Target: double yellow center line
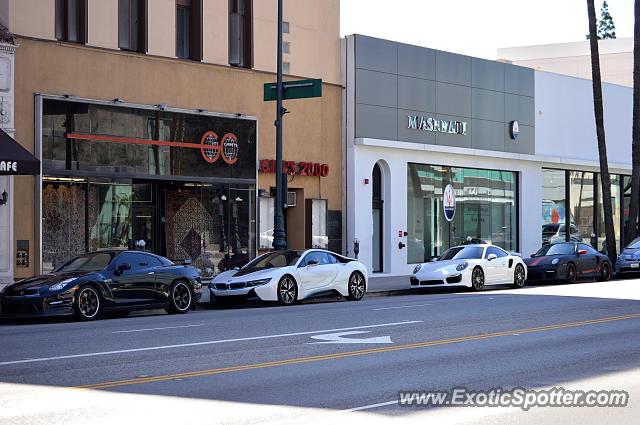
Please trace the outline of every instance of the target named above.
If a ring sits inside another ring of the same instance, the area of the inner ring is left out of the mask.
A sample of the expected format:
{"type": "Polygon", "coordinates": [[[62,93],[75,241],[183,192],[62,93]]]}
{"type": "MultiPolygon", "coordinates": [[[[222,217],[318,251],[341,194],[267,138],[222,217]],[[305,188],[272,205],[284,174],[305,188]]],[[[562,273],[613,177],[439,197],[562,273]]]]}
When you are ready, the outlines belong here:
{"type": "Polygon", "coordinates": [[[461,337],[428,341],[399,345],[374,348],[327,354],[302,357],[258,363],[180,373],[161,375],[100,383],[75,387],[73,388],[94,389],[103,389],[172,380],[200,377],[235,372],[322,361],[339,359],[373,354],[415,349],[444,345],[516,335],[534,333],[592,325],[640,318],[640,313],[594,319],[550,325],[473,335],[461,337]]]}

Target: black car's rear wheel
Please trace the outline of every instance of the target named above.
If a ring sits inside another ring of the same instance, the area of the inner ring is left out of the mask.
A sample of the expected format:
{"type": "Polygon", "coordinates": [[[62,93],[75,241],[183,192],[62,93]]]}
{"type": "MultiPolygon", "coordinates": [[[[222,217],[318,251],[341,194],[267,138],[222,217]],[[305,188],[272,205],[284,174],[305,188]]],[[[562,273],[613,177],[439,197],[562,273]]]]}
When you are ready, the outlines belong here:
{"type": "Polygon", "coordinates": [[[576,267],[573,263],[569,263],[567,266],[565,277],[565,281],[569,283],[573,283],[576,281],[577,275],[576,267]]]}
{"type": "Polygon", "coordinates": [[[76,317],[80,320],[87,321],[97,319],[100,315],[102,307],[102,303],[101,296],[93,286],[87,285],[80,288],[75,294],[74,307],[76,317]]]}
{"type": "Polygon", "coordinates": [[[278,292],[278,302],[282,305],[290,306],[296,303],[298,298],[298,288],[296,283],[292,276],[286,275],[281,278],[278,284],[277,290],[278,292]]]}
{"type": "Polygon", "coordinates": [[[524,287],[525,283],[525,272],[524,268],[521,264],[517,264],[514,270],[514,281],[512,285],[513,288],[520,288],[524,287]]]}
{"type": "Polygon", "coordinates": [[[612,275],[612,269],[611,265],[607,262],[604,262],[601,267],[601,271],[600,275],[598,279],[600,281],[608,281],[611,279],[612,275]]]}
{"type": "Polygon", "coordinates": [[[366,291],[366,287],[365,280],[361,273],[357,272],[353,272],[349,279],[348,286],[348,295],[347,299],[351,301],[356,301],[361,300],[364,296],[366,291]]]}
{"type": "Polygon", "coordinates": [[[476,291],[482,291],[484,287],[485,281],[485,276],[483,270],[479,267],[475,267],[472,272],[472,278],[471,276],[472,284],[472,288],[476,291]]]}
{"type": "Polygon", "coordinates": [[[193,302],[193,296],[189,285],[185,282],[181,280],[172,284],[170,292],[170,305],[169,312],[183,314],[189,311],[192,306],[193,302]]]}

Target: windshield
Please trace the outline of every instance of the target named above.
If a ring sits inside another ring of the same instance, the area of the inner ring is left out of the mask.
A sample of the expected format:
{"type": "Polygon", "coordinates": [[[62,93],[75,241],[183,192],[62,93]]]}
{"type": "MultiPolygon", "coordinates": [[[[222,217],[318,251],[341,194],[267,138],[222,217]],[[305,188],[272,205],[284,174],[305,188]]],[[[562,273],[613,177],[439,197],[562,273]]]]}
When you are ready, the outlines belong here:
{"type": "Polygon", "coordinates": [[[640,248],[640,238],[637,238],[631,242],[626,248],[636,249],[640,248]]]}
{"type": "Polygon", "coordinates": [[[241,268],[244,269],[248,269],[257,270],[270,268],[291,266],[295,265],[300,257],[300,253],[296,251],[277,251],[275,252],[271,252],[258,257],[241,268]]]}
{"type": "Polygon", "coordinates": [[[483,247],[477,246],[466,246],[464,247],[457,247],[451,248],[444,252],[442,256],[438,260],[446,260],[469,259],[481,259],[483,254],[483,247]]]}
{"type": "Polygon", "coordinates": [[[541,256],[562,255],[569,255],[574,254],[575,249],[573,244],[554,244],[550,245],[545,245],[533,256],[537,257],[541,256]]]}
{"type": "Polygon", "coordinates": [[[82,272],[99,271],[105,269],[111,262],[115,256],[114,253],[108,252],[101,252],[97,253],[92,253],[76,257],[54,270],[56,272],[82,272]]]}

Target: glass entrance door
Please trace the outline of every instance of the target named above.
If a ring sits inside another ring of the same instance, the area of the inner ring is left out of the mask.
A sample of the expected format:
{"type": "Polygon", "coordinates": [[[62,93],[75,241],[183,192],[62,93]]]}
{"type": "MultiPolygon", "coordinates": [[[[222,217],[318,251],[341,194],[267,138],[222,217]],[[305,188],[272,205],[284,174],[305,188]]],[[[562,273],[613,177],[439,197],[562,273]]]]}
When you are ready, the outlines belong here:
{"type": "Polygon", "coordinates": [[[133,241],[132,241],[134,249],[144,251],[155,252],[155,245],[156,241],[155,232],[155,208],[151,206],[139,205],[134,205],[132,209],[132,227],[133,241]]]}

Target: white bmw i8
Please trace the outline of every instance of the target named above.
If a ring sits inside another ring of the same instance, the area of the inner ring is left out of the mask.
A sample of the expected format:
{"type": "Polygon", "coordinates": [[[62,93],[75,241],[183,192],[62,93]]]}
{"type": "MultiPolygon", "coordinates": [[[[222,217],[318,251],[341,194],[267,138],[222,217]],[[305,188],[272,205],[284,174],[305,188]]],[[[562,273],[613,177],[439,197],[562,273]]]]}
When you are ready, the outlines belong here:
{"type": "Polygon", "coordinates": [[[356,260],[322,249],[312,249],[304,251],[285,250],[270,252],[258,257],[240,269],[223,272],[214,278],[209,286],[211,300],[220,304],[230,304],[239,299],[257,297],[264,301],[276,301],[283,305],[291,305],[306,298],[326,292],[337,292],[350,300],[357,301],[364,297],[367,287],[367,274],[366,267],[356,260]]]}
{"type": "Polygon", "coordinates": [[[452,247],[443,253],[436,261],[420,264],[415,267],[410,278],[411,288],[461,286],[470,287],[477,291],[481,291],[486,285],[509,284],[513,287],[520,288],[524,286],[527,276],[527,268],[523,260],[520,256],[510,254],[501,248],[490,244],[476,244],[452,247]]]}

